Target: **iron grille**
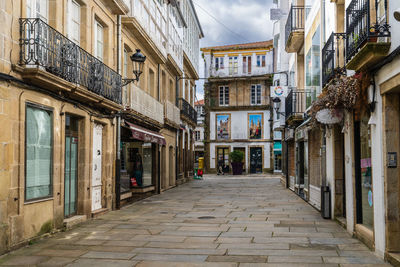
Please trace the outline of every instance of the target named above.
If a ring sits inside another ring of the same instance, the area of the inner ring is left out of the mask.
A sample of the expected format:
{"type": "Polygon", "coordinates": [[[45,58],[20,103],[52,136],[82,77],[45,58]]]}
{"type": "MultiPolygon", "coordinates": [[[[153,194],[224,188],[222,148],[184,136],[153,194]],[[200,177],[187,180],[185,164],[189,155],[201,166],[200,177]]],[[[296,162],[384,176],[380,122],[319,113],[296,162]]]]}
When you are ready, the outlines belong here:
{"type": "Polygon", "coordinates": [[[296,91],[292,90],[288,95],[286,98],[285,103],[285,107],[286,119],[287,119],[292,116],[298,115],[302,115],[304,113],[305,109],[305,91],[296,91]]]}
{"type": "Polygon", "coordinates": [[[287,44],[289,37],[291,33],[297,31],[304,30],[304,23],[305,19],[304,14],[304,6],[292,6],[289,12],[287,21],[285,27],[285,43],[287,44]]]}
{"type": "Polygon", "coordinates": [[[372,22],[371,13],[370,0],[352,0],[347,9],[346,10],[346,61],[348,62],[366,42],[370,42],[379,37],[390,37],[390,33],[389,29],[390,27],[387,22],[387,0],[383,0],[383,7],[379,5],[377,0],[375,0],[375,10],[383,9],[384,18],[379,18],[378,12],[374,11],[375,15],[375,22],[372,22]]]}
{"type": "Polygon", "coordinates": [[[180,100],[181,114],[185,116],[194,123],[197,124],[197,114],[196,110],[184,99],[182,98],[178,99],[180,100]]]}
{"type": "Polygon", "coordinates": [[[339,47],[339,42],[344,42],[345,34],[343,33],[332,33],[328,39],[325,45],[322,50],[322,76],[323,88],[327,84],[334,75],[336,70],[340,70],[337,68],[344,68],[344,62],[343,62],[345,55],[343,43],[342,44],[343,55],[342,53],[343,58],[341,59],[339,47]]]}
{"type": "Polygon", "coordinates": [[[121,75],[110,68],[50,26],[39,18],[21,18],[20,23],[20,64],[26,66],[33,65],[42,67],[47,71],[70,82],[78,84],[85,87],[89,90],[121,105],[122,101],[121,90],[121,75]]]}

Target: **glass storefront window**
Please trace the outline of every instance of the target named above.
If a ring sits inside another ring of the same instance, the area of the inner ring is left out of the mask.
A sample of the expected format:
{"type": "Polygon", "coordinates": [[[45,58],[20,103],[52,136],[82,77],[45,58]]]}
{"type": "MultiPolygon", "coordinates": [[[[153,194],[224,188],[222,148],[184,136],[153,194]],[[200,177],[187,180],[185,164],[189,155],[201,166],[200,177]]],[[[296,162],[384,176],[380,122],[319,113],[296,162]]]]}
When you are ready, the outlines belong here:
{"type": "Polygon", "coordinates": [[[52,113],[51,111],[35,107],[36,106],[27,105],[26,110],[26,144],[25,148],[26,152],[25,167],[26,165],[25,190],[25,201],[49,197],[52,196],[52,151],[53,147],[52,140],[52,113]]]}
{"type": "Polygon", "coordinates": [[[360,174],[361,181],[360,185],[361,201],[361,206],[362,224],[367,227],[372,229],[374,221],[373,220],[373,202],[372,175],[371,152],[371,129],[369,124],[368,126],[368,120],[369,116],[364,116],[360,123],[360,158],[361,176],[360,174]]]}

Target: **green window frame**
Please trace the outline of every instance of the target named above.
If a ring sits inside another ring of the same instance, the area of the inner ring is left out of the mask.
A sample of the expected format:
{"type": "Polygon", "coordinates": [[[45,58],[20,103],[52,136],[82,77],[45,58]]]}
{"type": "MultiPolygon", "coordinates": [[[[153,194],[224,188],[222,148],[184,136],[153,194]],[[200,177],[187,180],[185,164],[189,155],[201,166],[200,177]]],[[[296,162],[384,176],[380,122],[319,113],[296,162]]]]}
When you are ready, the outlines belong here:
{"type": "Polygon", "coordinates": [[[25,111],[26,116],[25,117],[25,201],[29,202],[42,199],[51,198],[53,195],[53,127],[53,109],[36,104],[26,103],[25,111]]]}

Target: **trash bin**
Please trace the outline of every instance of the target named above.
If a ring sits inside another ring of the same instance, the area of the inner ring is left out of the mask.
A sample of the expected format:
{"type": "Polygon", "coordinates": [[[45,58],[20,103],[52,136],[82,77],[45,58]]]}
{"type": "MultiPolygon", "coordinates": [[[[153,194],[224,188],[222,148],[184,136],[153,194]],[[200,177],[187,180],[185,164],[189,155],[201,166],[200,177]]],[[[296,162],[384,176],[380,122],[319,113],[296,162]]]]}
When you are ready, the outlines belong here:
{"type": "Polygon", "coordinates": [[[329,186],[321,186],[321,216],[325,219],[330,219],[331,217],[331,194],[329,186]]]}

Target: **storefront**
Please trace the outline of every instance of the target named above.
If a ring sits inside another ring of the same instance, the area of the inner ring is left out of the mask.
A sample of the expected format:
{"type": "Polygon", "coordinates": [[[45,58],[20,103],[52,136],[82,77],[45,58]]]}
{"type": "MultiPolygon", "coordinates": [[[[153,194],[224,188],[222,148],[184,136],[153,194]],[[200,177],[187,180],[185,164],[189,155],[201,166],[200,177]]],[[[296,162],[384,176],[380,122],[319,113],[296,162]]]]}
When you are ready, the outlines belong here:
{"type": "Polygon", "coordinates": [[[121,200],[133,200],[142,198],[152,193],[155,193],[159,184],[158,177],[159,179],[159,148],[166,145],[164,137],[156,132],[129,122],[125,122],[125,125],[121,129],[121,161],[120,184],[121,200]]]}

